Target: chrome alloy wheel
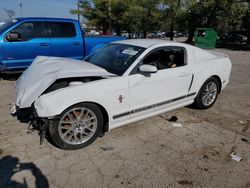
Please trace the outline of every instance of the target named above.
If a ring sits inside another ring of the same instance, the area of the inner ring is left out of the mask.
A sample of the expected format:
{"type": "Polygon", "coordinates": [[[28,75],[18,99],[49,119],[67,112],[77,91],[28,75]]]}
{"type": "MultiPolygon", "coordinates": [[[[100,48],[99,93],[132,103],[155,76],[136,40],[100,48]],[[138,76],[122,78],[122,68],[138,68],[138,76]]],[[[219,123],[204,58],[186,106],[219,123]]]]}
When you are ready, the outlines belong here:
{"type": "Polygon", "coordinates": [[[202,102],[205,106],[209,106],[215,101],[217,96],[218,90],[217,86],[215,82],[208,82],[206,86],[204,88],[202,92],[202,102]]]}
{"type": "Polygon", "coordinates": [[[90,139],[93,136],[97,129],[98,123],[96,114],[94,112],[87,108],[82,107],[78,107],[72,109],[65,113],[65,114],[60,120],[58,128],[60,138],[65,142],[69,144],[76,145],[84,143],[90,139]]]}

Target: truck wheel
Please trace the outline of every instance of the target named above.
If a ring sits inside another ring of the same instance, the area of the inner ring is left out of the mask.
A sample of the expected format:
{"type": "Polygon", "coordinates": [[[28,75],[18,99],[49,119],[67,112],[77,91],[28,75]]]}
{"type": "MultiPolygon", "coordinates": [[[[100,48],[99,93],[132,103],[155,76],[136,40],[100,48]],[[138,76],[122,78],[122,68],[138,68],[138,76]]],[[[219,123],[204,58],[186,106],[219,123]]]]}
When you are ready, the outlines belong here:
{"type": "Polygon", "coordinates": [[[64,111],[60,116],[59,120],[52,120],[49,126],[49,132],[52,139],[58,147],[63,149],[70,150],[82,148],[87,146],[90,144],[98,137],[103,125],[103,116],[101,111],[98,106],[91,103],[83,103],[81,104],[73,105],[64,111]]]}
{"type": "Polygon", "coordinates": [[[218,96],[219,90],[219,85],[218,80],[212,77],[211,77],[203,84],[194,102],[194,106],[199,109],[207,109],[211,107],[215,102],[218,96]]]}

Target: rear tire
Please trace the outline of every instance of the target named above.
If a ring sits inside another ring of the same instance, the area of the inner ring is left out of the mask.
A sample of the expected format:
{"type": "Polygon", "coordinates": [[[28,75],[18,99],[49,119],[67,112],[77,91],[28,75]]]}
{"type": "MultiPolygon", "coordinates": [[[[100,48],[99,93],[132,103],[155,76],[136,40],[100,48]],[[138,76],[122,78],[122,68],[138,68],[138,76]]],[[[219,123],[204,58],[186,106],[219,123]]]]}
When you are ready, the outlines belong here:
{"type": "Polygon", "coordinates": [[[219,84],[218,80],[213,77],[211,77],[203,84],[195,99],[194,103],[193,103],[196,108],[201,109],[207,109],[213,106],[217,99],[219,92],[219,84]]]}
{"type": "Polygon", "coordinates": [[[52,120],[49,126],[49,132],[53,141],[58,147],[66,150],[70,150],[79,149],[87,146],[96,140],[103,126],[103,116],[101,111],[97,105],[90,103],[82,103],[80,104],[74,105],[66,109],[60,116],[58,120],[52,120]]]}

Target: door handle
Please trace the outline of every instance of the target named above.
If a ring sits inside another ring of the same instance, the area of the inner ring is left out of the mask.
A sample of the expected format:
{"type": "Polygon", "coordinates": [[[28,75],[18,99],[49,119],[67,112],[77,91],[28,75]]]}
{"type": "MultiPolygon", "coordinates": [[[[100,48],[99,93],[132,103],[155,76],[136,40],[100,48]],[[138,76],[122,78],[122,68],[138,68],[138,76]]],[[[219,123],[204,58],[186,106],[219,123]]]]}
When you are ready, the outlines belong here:
{"type": "Polygon", "coordinates": [[[80,44],[80,42],[73,42],[74,47],[75,46],[79,46],[80,44]]]}
{"type": "Polygon", "coordinates": [[[180,74],[179,77],[186,77],[190,75],[190,73],[184,72],[180,74]]]}
{"type": "Polygon", "coordinates": [[[40,46],[48,46],[50,44],[48,43],[40,43],[40,46]]]}

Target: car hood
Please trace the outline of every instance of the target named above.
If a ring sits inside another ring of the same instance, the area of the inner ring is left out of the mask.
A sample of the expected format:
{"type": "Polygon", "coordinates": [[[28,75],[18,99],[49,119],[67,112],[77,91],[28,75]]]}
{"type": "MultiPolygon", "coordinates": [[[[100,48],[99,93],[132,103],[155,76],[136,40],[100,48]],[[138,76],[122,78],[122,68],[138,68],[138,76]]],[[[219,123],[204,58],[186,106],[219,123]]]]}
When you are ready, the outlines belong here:
{"type": "Polygon", "coordinates": [[[98,76],[109,77],[114,75],[108,72],[104,69],[93,64],[83,61],[57,57],[38,56],[33,62],[29,68],[25,70],[17,81],[15,86],[16,88],[16,94],[15,101],[16,105],[20,108],[25,108],[30,107],[35,100],[54,82],[58,79],[63,78],[81,77],[94,76],[98,76]]]}

